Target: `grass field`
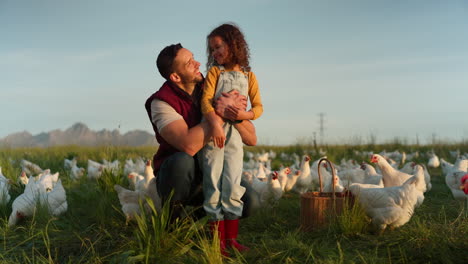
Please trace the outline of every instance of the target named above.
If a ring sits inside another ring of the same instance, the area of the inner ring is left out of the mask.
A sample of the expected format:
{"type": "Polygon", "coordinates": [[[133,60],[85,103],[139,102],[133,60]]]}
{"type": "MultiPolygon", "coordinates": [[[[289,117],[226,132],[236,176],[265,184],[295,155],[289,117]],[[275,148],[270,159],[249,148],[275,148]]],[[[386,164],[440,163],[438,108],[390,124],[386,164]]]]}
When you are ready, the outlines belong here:
{"type": "MultiPolygon", "coordinates": [[[[126,158],[152,157],[155,148],[96,147],[92,148],[71,146],[65,147],[26,149],[0,149],[0,164],[3,174],[16,182],[10,188],[11,202],[0,206],[0,263],[306,263],[468,263],[468,215],[465,204],[454,200],[446,185],[440,168],[430,169],[433,187],[431,191],[426,193],[424,203],[418,208],[410,221],[401,228],[386,231],[379,235],[372,231],[365,216],[358,206],[326,227],[312,232],[304,232],[299,228],[300,196],[296,194],[285,194],[273,208],[265,208],[248,218],[241,220],[239,240],[252,249],[243,255],[231,251],[231,259],[222,258],[217,247],[205,232],[206,219],[196,222],[188,218],[173,225],[167,223],[167,208],[159,214],[144,215],[136,221],[126,225],[116,193],[112,187],[117,183],[128,187],[128,182],[122,171],[117,176],[106,172],[99,180],[88,180],[85,176],[77,181],[70,180],[68,171],[64,171],[63,160],[77,156],[79,167],[86,167],[87,158],[98,161],[119,159],[122,165],[126,158]],[[18,161],[24,158],[59,174],[67,193],[68,211],[59,217],[51,217],[39,207],[33,218],[28,219],[11,228],[7,225],[12,202],[24,189],[16,180],[21,171],[18,161]]],[[[344,157],[361,161],[366,158],[355,156],[355,150],[364,150],[378,152],[382,150],[418,151],[422,153],[431,150],[448,161],[453,162],[447,151],[458,149],[463,153],[468,151],[468,145],[403,146],[399,145],[333,146],[323,147],[331,161],[337,162],[344,157]]],[[[245,148],[253,152],[273,150],[278,153],[283,152],[301,154],[312,150],[313,146],[303,145],[280,147],[259,146],[245,148]]],[[[276,158],[272,163],[273,169],[277,169],[281,163],[288,164],[276,158]]],[[[418,162],[427,162],[426,158],[420,157],[418,162]]],[[[320,156],[312,154],[313,161],[320,156]]]]}

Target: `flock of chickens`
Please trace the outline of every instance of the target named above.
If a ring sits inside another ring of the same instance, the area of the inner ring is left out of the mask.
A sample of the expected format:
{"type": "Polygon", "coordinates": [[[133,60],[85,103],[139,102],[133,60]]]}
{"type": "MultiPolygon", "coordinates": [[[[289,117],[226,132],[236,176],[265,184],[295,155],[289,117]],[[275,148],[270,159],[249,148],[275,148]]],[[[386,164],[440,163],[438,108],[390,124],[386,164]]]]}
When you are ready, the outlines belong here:
{"type": "MultiPolygon", "coordinates": [[[[66,192],[59,177],[59,172],[52,174],[49,169],[43,170],[38,165],[24,159],[20,163],[22,172],[18,177],[18,183],[24,186],[24,192],[15,199],[12,204],[12,210],[9,220],[9,226],[14,226],[23,218],[33,216],[38,207],[44,207],[52,216],[57,216],[67,211],[68,206],[66,196],[66,192]]],[[[142,158],[138,158],[135,163],[130,159],[127,160],[124,169],[124,174],[128,176],[128,180],[131,190],[118,185],[114,186],[127,221],[131,220],[135,215],[140,213],[140,203],[143,204],[145,209],[150,210],[146,197],[150,198],[157,208],[161,208],[161,202],[156,190],[156,183],[150,159],[145,163],[142,158]]],[[[119,161],[109,162],[104,159],[102,164],[92,160],[88,160],[88,166],[86,170],[77,166],[77,159],[64,159],[64,166],[65,170],[69,170],[70,179],[75,181],[86,174],[89,179],[95,179],[100,177],[104,171],[115,174],[120,173],[120,165],[119,161]]],[[[0,204],[7,204],[11,198],[9,191],[12,180],[4,176],[0,166],[0,204]]]]}
{"type": "MultiPolygon", "coordinates": [[[[391,153],[382,152],[378,154],[368,153],[362,153],[363,156],[370,156],[370,164],[364,163],[358,164],[353,160],[342,159],[340,164],[335,164],[330,169],[325,162],[318,168],[319,159],[312,161],[308,155],[300,156],[293,154],[291,166],[287,167],[282,166],[278,171],[272,171],[269,165],[275,153],[265,153],[258,155],[247,153],[249,160],[244,163],[243,179],[249,182],[258,195],[261,207],[271,206],[282,197],[285,192],[293,192],[301,194],[310,191],[320,191],[319,174],[322,181],[322,192],[341,192],[347,190],[352,193],[371,219],[373,224],[378,230],[383,231],[388,227],[393,228],[399,227],[407,223],[411,218],[415,209],[424,202],[424,194],[432,189],[431,177],[425,164],[417,164],[411,161],[418,153],[407,154],[396,151],[391,153]],[[332,181],[331,169],[334,169],[335,177],[332,181]]],[[[445,177],[446,183],[455,198],[468,202],[468,154],[462,155],[456,154],[456,164],[450,164],[431,152],[428,158],[427,166],[435,168],[441,166],[445,177]]],[[[282,160],[291,160],[291,157],[282,156],[282,160]]]]}
{"type": "MultiPolygon", "coordinates": [[[[271,151],[260,154],[246,152],[246,162],[244,162],[243,181],[250,185],[258,197],[258,207],[272,207],[286,193],[291,192],[302,194],[306,192],[320,190],[320,179],[323,192],[341,192],[347,190],[352,193],[371,219],[374,226],[381,230],[402,226],[410,220],[414,212],[424,201],[424,194],[432,189],[431,178],[425,164],[417,164],[411,161],[418,153],[407,154],[398,152],[357,153],[371,158],[370,164],[364,163],[358,164],[353,160],[342,159],[340,164],[335,164],[331,167],[322,162],[318,169],[318,159],[314,161],[307,155],[303,155],[280,153],[280,160],[292,163],[288,166],[282,166],[277,170],[271,170],[272,159],[276,158],[276,153],[271,151]]],[[[43,170],[36,164],[26,160],[20,160],[22,171],[18,178],[18,182],[24,185],[24,192],[13,201],[11,214],[9,218],[9,226],[15,225],[23,218],[32,216],[39,205],[45,206],[51,215],[57,216],[67,211],[66,193],[59,178],[59,172],[52,174],[49,169],[43,170]]],[[[152,201],[156,210],[161,210],[161,200],[156,191],[156,182],[150,160],[145,162],[141,157],[135,160],[127,159],[123,169],[124,174],[128,178],[129,186],[114,185],[114,189],[118,196],[127,223],[140,213],[141,208],[149,212],[152,206],[147,201],[152,201]]],[[[441,167],[447,184],[454,198],[468,202],[468,155],[457,154],[453,165],[431,152],[427,166],[435,168],[441,167]]],[[[76,159],[64,159],[64,168],[69,171],[71,181],[87,175],[89,179],[99,178],[105,170],[115,174],[120,173],[120,164],[118,160],[111,162],[105,160],[101,163],[88,159],[87,170],[78,167],[76,159]]],[[[2,174],[0,166],[0,204],[6,204],[10,201],[9,186],[13,182],[2,174]]]]}

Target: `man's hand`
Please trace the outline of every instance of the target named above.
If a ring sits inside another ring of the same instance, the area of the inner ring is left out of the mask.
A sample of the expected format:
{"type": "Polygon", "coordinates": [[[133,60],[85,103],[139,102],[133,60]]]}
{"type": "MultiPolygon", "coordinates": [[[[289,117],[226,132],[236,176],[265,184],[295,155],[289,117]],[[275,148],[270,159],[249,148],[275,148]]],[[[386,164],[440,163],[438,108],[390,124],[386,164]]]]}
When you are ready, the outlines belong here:
{"type": "Polygon", "coordinates": [[[226,119],[233,121],[238,120],[239,114],[241,112],[245,112],[247,105],[247,98],[244,96],[239,94],[239,92],[234,90],[228,93],[224,93],[215,101],[214,105],[216,113],[220,116],[226,119]]]}
{"type": "Polygon", "coordinates": [[[225,110],[225,118],[230,120],[232,121],[236,121],[236,120],[240,121],[245,120],[252,120],[254,116],[254,113],[251,111],[247,111],[241,110],[238,108],[234,106],[227,106],[225,110]]]}

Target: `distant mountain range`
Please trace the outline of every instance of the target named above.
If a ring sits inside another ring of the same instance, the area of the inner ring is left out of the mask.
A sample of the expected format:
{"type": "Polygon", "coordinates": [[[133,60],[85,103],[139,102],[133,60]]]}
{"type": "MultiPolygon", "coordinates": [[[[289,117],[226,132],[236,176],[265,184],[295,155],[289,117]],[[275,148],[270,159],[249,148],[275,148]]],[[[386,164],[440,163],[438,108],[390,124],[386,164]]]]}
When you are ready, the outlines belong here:
{"type": "Polygon", "coordinates": [[[0,140],[0,147],[10,147],[14,148],[19,147],[44,147],[64,145],[95,146],[103,145],[126,146],[156,146],[157,142],[154,135],[142,130],[133,130],[121,135],[117,129],[112,130],[112,131],[104,129],[99,131],[91,131],[85,124],[78,122],[73,125],[64,131],[56,129],[46,133],[45,132],[35,135],[25,131],[11,134],[0,140]]]}

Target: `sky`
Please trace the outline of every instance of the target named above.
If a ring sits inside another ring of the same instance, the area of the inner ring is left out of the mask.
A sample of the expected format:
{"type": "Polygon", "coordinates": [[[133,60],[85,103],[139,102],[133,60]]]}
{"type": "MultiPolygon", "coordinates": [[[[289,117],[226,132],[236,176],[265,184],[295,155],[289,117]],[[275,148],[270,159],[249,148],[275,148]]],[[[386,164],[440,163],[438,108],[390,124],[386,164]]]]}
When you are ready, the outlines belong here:
{"type": "Polygon", "coordinates": [[[155,65],[156,56],[167,45],[179,43],[191,51],[201,64],[201,72],[206,73],[206,36],[212,29],[225,22],[235,22],[244,33],[251,52],[251,66],[258,79],[264,110],[263,116],[254,121],[259,144],[286,145],[311,142],[315,137],[319,143],[367,143],[373,140],[379,143],[398,139],[410,143],[430,143],[436,140],[462,141],[468,138],[468,1],[407,0],[381,1],[294,0],[180,1],[152,1],[94,0],[71,1],[51,0],[31,1],[0,0],[0,139],[14,132],[28,131],[34,135],[56,129],[64,130],[77,122],[84,122],[91,130],[118,129],[123,133],[136,129],[153,132],[144,107],[145,100],[161,86],[164,80],[159,74],[155,65]]]}

